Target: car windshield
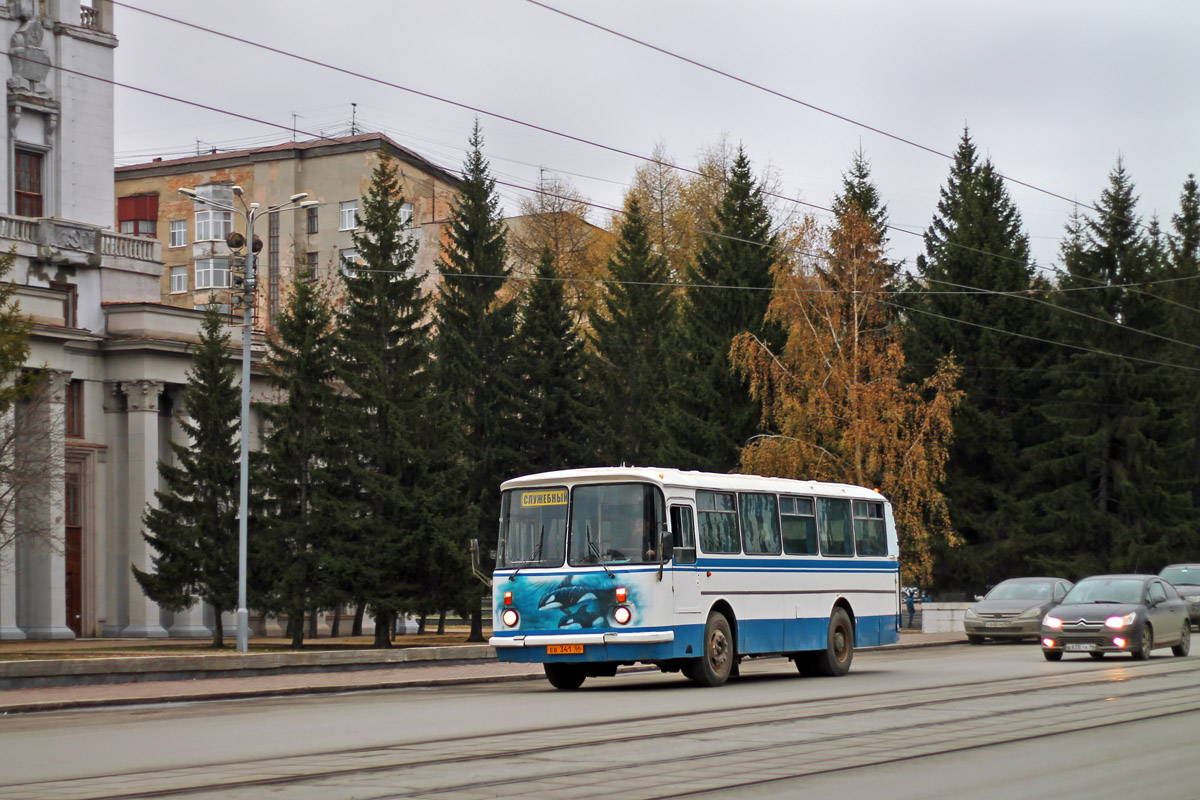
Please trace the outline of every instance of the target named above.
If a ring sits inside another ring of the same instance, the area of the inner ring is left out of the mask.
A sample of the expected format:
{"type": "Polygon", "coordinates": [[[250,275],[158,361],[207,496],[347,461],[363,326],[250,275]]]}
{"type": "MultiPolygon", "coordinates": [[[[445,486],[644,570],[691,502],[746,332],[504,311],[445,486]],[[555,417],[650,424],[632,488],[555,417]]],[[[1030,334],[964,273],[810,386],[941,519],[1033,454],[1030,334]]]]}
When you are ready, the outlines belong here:
{"type": "Polygon", "coordinates": [[[1117,604],[1141,604],[1143,581],[1136,579],[1111,579],[1101,578],[1084,580],[1074,586],[1063,600],[1064,604],[1107,603],[1117,604]]]}
{"type": "Polygon", "coordinates": [[[1051,587],[1050,583],[1038,583],[1011,581],[1006,581],[997,585],[985,596],[985,600],[1025,600],[1039,602],[1050,599],[1051,587]]]}
{"type": "Polygon", "coordinates": [[[1175,585],[1200,585],[1200,566],[1192,566],[1188,567],[1170,567],[1165,569],[1160,573],[1160,577],[1175,585]]]}

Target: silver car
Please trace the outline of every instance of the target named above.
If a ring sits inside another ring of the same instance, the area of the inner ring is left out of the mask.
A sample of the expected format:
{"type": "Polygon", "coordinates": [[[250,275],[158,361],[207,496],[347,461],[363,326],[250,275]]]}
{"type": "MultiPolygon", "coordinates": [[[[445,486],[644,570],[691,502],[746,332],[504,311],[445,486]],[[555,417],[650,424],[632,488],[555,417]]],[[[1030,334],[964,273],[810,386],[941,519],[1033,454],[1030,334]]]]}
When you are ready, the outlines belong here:
{"type": "Polygon", "coordinates": [[[1188,564],[1176,564],[1165,567],[1159,572],[1159,577],[1174,585],[1180,596],[1186,604],[1191,625],[1200,625],[1200,564],[1190,563],[1188,564]]]}
{"type": "Polygon", "coordinates": [[[987,639],[1040,639],[1042,619],[1048,610],[1059,603],[1072,587],[1072,582],[1062,578],[1044,577],[1008,579],[998,584],[965,611],[964,628],[969,643],[980,644],[987,639]]]}

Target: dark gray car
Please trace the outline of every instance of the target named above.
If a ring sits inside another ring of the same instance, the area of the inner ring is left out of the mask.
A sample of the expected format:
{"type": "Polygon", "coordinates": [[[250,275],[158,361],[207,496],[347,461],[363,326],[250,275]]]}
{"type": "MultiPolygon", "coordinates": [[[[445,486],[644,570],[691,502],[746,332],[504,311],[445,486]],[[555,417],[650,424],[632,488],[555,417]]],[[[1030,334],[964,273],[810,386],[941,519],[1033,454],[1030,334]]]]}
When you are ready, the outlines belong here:
{"type": "Polygon", "coordinates": [[[1072,588],[1061,604],[1050,610],[1042,622],[1042,649],[1046,660],[1060,661],[1065,653],[1087,653],[1094,658],[1102,658],[1106,653],[1128,652],[1136,659],[1148,659],[1153,649],[1170,646],[1175,656],[1187,656],[1190,648],[1191,627],[1185,604],[1172,585],[1157,576],[1143,575],[1102,575],[1083,579],[1072,588]]]}
{"type": "Polygon", "coordinates": [[[1176,564],[1165,567],[1158,576],[1174,585],[1181,597],[1187,605],[1189,617],[1193,625],[1200,625],[1200,564],[1176,564]]]}
{"type": "Polygon", "coordinates": [[[1050,608],[1060,603],[1072,586],[1071,582],[1060,578],[1042,577],[1008,579],[998,584],[965,611],[964,629],[970,643],[979,644],[988,639],[1037,639],[1040,635],[1042,618],[1050,608]]]}

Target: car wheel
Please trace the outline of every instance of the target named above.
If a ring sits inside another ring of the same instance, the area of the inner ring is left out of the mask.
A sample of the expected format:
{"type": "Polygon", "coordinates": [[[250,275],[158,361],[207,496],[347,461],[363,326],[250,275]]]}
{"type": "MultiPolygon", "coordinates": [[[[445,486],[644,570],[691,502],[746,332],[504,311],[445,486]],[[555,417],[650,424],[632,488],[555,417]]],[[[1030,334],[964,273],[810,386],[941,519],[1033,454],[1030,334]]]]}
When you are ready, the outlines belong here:
{"type": "Polygon", "coordinates": [[[1187,657],[1190,651],[1190,644],[1191,634],[1190,623],[1185,623],[1181,632],[1181,637],[1179,642],[1176,646],[1172,647],[1172,654],[1178,657],[1187,657]]]}
{"type": "Polygon", "coordinates": [[[978,645],[984,643],[985,637],[980,635],[968,634],[966,638],[969,643],[973,645],[978,645]]]}
{"type": "Polygon", "coordinates": [[[1149,660],[1153,646],[1153,633],[1150,625],[1144,625],[1142,630],[1141,637],[1138,647],[1132,651],[1133,658],[1137,660],[1149,660]]]}
{"type": "Polygon", "coordinates": [[[726,682],[730,674],[734,659],[734,647],[728,619],[717,610],[710,614],[705,627],[703,643],[703,654],[696,662],[697,666],[690,671],[690,677],[700,685],[710,687],[720,686],[726,682]]]}
{"type": "Polygon", "coordinates": [[[831,616],[828,627],[826,649],[814,652],[815,668],[820,675],[833,677],[845,675],[849,671],[853,658],[854,636],[853,627],[848,614],[841,608],[835,608],[831,616]]]}
{"type": "Polygon", "coordinates": [[[1048,661],[1054,662],[1061,661],[1063,657],[1062,651],[1048,650],[1043,650],[1043,656],[1048,661]]]}
{"type": "Polygon", "coordinates": [[[1089,655],[1094,659],[1101,659],[1105,657],[1105,653],[1101,651],[1102,652],[1090,652],[1089,655]]]}
{"type": "Polygon", "coordinates": [[[576,690],[584,683],[586,676],[584,669],[581,665],[558,663],[545,663],[544,668],[547,679],[554,688],[565,690],[576,690]]]}

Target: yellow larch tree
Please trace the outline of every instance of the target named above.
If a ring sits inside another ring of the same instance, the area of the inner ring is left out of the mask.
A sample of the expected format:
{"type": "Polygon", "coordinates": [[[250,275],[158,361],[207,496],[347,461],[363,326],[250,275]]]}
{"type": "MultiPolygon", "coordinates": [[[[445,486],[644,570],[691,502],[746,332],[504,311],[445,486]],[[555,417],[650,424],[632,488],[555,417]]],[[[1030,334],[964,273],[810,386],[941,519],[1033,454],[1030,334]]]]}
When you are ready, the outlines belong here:
{"type": "Polygon", "coordinates": [[[941,489],[951,432],[951,413],[961,399],[957,367],[947,358],[923,385],[904,384],[903,329],[886,303],[886,285],[892,269],[885,261],[879,229],[857,208],[851,208],[827,231],[810,222],[797,230],[809,238],[796,257],[776,267],[773,298],[767,315],[786,330],[786,341],[778,353],[748,333],[735,338],[731,352],[732,367],[749,381],[752,395],[762,404],[764,428],[774,433],[757,437],[742,450],[741,467],[745,472],[786,477],[844,482],[876,488],[892,501],[900,543],[902,580],[909,585],[929,585],[936,538],[957,545],[941,489]]]}

